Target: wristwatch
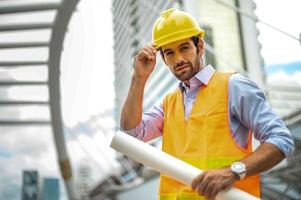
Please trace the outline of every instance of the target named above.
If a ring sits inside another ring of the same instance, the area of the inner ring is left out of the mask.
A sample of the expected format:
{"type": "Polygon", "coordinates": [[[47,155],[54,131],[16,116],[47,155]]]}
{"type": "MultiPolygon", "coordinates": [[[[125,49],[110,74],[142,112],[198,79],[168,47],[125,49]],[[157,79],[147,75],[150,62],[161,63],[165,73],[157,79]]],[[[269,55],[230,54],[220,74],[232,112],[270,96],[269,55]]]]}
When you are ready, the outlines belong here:
{"type": "Polygon", "coordinates": [[[240,162],[234,162],[231,166],[231,172],[238,176],[240,181],[241,180],[246,176],[246,167],[244,163],[240,162]]]}

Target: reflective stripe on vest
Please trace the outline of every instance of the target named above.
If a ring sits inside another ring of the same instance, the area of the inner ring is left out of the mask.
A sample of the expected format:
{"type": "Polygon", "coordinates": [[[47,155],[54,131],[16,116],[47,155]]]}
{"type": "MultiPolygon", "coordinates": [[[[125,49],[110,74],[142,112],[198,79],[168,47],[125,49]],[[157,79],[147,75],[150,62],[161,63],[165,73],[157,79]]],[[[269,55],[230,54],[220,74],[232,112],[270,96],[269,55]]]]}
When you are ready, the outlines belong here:
{"type": "MultiPolygon", "coordinates": [[[[186,162],[203,170],[214,169],[229,165],[238,160],[246,156],[252,152],[252,140],[249,136],[249,142],[245,150],[238,146],[235,142],[230,131],[228,115],[228,80],[232,74],[215,72],[208,85],[202,85],[199,93],[196,98],[189,118],[185,121],[182,92],[179,89],[173,93],[167,95],[163,102],[164,118],[163,139],[162,150],[186,162]]],[[[168,177],[161,175],[160,182],[160,189],[159,200],[200,200],[205,198],[200,196],[188,186],[186,186],[168,177]]],[[[259,176],[252,176],[236,183],[235,186],[255,196],[260,197],[259,176]]]]}

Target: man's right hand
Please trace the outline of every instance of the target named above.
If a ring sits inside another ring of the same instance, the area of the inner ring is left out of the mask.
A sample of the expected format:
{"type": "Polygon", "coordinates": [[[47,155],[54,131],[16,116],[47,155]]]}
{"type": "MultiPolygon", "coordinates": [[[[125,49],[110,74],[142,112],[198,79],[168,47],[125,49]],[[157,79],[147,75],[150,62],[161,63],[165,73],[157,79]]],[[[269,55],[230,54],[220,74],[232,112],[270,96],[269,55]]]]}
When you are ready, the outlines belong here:
{"type": "Polygon", "coordinates": [[[142,118],[142,108],[144,88],[147,80],[150,75],[154,69],[156,62],[156,50],[153,46],[147,45],[137,53],[135,57],[134,68],[134,75],[133,75],[128,95],[122,110],[120,124],[123,130],[128,130],[132,129],[139,124],[142,118]]]}
{"type": "Polygon", "coordinates": [[[150,45],[146,45],[144,48],[139,51],[135,57],[135,61],[134,63],[135,67],[134,72],[134,76],[145,79],[146,80],[150,75],[153,71],[156,64],[156,54],[157,50],[152,46],[150,45]]]}

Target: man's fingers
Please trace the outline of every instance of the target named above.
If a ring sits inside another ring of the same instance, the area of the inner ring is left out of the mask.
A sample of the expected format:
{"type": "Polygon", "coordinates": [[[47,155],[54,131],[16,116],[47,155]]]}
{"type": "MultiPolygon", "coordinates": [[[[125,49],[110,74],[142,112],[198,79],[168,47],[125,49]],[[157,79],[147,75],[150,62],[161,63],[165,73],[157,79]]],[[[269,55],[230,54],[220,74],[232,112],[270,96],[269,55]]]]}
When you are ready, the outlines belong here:
{"type": "Polygon", "coordinates": [[[153,57],[149,52],[144,49],[142,49],[138,54],[138,59],[141,60],[146,59],[144,58],[150,59],[154,58],[153,57]]]}
{"type": "Polygon", "coordinates": [[[234,184],[235,180],[231,177],[223,175],[224,172],[222,168],[218,170],[211,170],[204,172],[196,177],[192,182],[191,186],[195,191],[197,187],[197,190],[199,194],[206,197],[206,199],[213,200],[214,200],[219,192],[231,187],[234,184]]]}
{"type": "Polygon", "coordinates": [[[156,50],[150,46],[146,45],[148,46],[145,46],[144,50],[145,50],[149,53],[155,57],[156,55],[156,50]]]}
{"type": "Polygon", "coordinates": [[[144,60],[146,58],[150,60],[154,60],[156,56],[156,49],[150,45],[146,45],[145,47],[138,52],[137,57],[138,60],[144,60]]]}
{"type": "Polygon", "coordinates": [[[191,184],[192,189],[195,190],[200,182],[202,181],[204,177],[204,173],[203,173],[199,175],[195,178],[193,180],[191,184]]]}
{"type": "Polygon", "coordinates": [[[152,44],[150,45],[158,51],[160,48],[156,48],[156,45],[152,44]]]}
{"type": "Polygon", "coordinates": [[[215,199],[215,198],[220,191],[221,190],[217,190],[219,189],[215,187],[212,192],[210,197],[211,199],[215,199]]]}
{"type": "Polygon", "coordinates": [[[153,45],[146,45],[146,48],[150,50],[152,53],[156,54],[157,51],[156,48],[155,49],[153,45]]]}
{"type": "Polygon", "coordinates": [[[209,181],[206,179],[204,181],[204,179],[201,181],[202,182],[198,184],[198,191],[200,195],[205,195],[206,190],[208,186],[209,181]]]}
{"type": "Polygon", "coordinates": [[[215,184],[211,182],[212,183],[207,184],[209,185],[207,186],[205,191],[204,192],[205,196],[210,199],[212,199],[216,196],[213,195],[213,191],[216,189],[215,184]]]}

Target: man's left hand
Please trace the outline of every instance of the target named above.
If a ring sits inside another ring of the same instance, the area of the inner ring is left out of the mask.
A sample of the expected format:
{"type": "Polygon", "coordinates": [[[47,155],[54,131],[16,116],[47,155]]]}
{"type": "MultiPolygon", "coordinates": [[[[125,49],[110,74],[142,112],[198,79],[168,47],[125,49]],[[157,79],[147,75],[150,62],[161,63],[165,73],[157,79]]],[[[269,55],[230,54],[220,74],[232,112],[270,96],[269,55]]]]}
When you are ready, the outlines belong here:
{"type": "Polygon", "coordinates": [[[231,188],[238,179],[231,171],[229,167],[226,168],[211,170],[206,171],[197,176],[192,182],[191,186],[193,190],[197,190],[200,195],[204,196],[208,199],[215,199],[216,195],[220,192],[227,189],[231,188]]]}

